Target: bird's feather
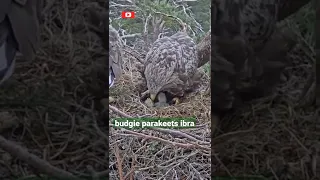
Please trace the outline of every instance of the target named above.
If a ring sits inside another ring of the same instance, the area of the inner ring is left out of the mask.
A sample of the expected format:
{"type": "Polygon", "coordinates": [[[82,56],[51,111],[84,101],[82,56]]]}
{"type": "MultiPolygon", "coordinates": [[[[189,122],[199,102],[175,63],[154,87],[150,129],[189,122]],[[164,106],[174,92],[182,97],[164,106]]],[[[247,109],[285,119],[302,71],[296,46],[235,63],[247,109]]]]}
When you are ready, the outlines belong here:
{"type": "Polygon", "coordinates": [[[161,91],[166,91],[178,95],[183,95],[184,91],[191,83],[190,81],[195,74],[197,70],[198,64],[198,56],[196,48],[196,45],[191,37],[188,36],[186,32],[179,32],[169,37],[164,37],[156,40],[150,49],[146,56],[145,61],[145,66],[144,75],[146,78],[148,88],[151,94],[157,94],[161,91]]]}
{"type": "Polygon", "coordinates": [[[211,68],[212,78],[211,82],[212,86],[211,92],[213,108],[212,109],[218,112],[227,111],[237,106],[242,104],[242,101],[247,100],[265,95],[275,85],[280,81],[280,73],[285,65],[284,61],[287,53],[293,45],[281,47],[278,45],[286,41],[289,38],[278,37],[278,43],[268,41],[273,41],[271,37],[276,35],[276,24],[279,19],[279,11],[282,10],[287,0],[214,0],[212,6],[213,20],[212,39],[213,39],[211,68]],[[268,80],[272,78],[272,82],[268,80]],[[265,46],[269,43],[268,47],[265,46]]]}
{"type": "Polygon", "coordinates": [[[109,63],[110,75],[111,71],[115,74],[114,75],[115,79],[117,79],[121,76],[122,72],[122,67],[123,49],[123,45],[118,33],[112,26],[109,26],[109,63]]]}

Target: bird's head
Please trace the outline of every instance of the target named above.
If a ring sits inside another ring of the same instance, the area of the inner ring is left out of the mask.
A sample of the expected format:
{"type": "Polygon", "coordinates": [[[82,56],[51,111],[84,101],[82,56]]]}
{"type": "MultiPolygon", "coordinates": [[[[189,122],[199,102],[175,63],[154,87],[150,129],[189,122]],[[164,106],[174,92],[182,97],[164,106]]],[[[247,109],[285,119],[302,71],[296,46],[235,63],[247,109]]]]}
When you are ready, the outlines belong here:
{"type": "Polygon", "coordinates": [[[147,85],[150,95],[150,99],[154,102],[155,102],[156,98],[158,94],[162,89],[163,86],[158,82],[154,81],[148,81],[147,79],[147,85]]]}
{"type": "Polygon", "coordinates": [[[172,87],[173,88],[174,88],[176,84],[175,83],[173,80],[174,78],[171,77],[167,78],[165,77],[163,78],[167,80],[165,81],[155,81],[150,79],[156,78],[160,78],[160,76],[155,76],[157,77],[151,77],[147,78],[147,85],[150,95],[150,99],[154,102],[158,94],[162,92],[170,92],[172,87]]]}
{"type": "Polygon", "coordinates": [[[150,99],[154,102],[159,92],[164,91],[166,88],[168,80],[167,81],[167,76],[166,76],[163,74],[155,72],[153,71],[161,71],[158,69],[154,68],[154,70],[152,70],[147,68],[145,72],[146,81],[147,83],[147,87],[149,91],[150,95],[150,99]]]}

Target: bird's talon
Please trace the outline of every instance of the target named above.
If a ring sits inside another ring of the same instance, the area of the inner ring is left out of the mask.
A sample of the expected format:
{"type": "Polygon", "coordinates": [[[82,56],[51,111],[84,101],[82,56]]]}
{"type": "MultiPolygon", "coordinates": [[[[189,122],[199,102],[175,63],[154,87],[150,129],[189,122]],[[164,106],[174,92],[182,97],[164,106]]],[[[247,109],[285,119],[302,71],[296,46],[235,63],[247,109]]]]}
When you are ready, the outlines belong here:
{"type": "Polygon", "coordinates": [[[109,103],[111,103],[115,102],[115,98],[111,97],[109,97],[109,103]]]}

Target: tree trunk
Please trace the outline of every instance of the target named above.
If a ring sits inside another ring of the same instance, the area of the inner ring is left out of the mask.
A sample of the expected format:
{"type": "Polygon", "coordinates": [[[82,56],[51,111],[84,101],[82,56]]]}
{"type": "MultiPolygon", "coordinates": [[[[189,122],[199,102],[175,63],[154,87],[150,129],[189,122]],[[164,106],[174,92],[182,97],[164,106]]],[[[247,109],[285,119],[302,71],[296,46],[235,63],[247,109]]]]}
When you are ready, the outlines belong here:
{"type": "Polygon", "coordinates": [[[209,61],[211,54],[211,30],[209,30],[201,41],[197,45],[198,54],[199,62],[198,67],[200,67],[207,63],[209,61]]]}

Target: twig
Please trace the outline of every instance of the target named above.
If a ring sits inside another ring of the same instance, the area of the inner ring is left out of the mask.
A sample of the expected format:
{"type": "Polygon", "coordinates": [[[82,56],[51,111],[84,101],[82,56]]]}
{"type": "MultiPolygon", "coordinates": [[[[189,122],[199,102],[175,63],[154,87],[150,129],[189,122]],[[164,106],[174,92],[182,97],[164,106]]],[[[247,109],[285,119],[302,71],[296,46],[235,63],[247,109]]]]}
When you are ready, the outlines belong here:
{"type": "Polygon", "coordinates": [[[220,159],[217,154],[213,153],[213,155],[218,162],[225,170],[230,177],[234,176],[232,174],[227,167],[220,159]]]}
{"type": "Polygon", "coordinates": [[[210,142],[201,141],[197,139],[196,138],[189,135],[183,132],[175,130],[169,129],[154,128],[150,128],[150,129],[155,130],[162,133],[167,133],[173,136],[174,137],[183,137],[193,141],[196,141],[197,143],[210,144],[210,142]]]}
{"type": "Polygon", "coordinates": [[[124,175],[123,177],[123,173],[122,164],[123,160],[120,156],[119,150],[118,146],[115,146],[115,155],[117,162],[118,171],[119,175],[119,179],[121,180],[125,180],[124,175]]]}
{"type": "Polygon", "coordinates": [[[113,110],[114,111],[120,115],[127,118],[132,118],[132,116],[128,115],[125,113],[121,111],[115,107],[111,105],[109,105],[109,109],[113,110]]]}
{"type": "Polygon", "coordinates": [[[304,87],[298,101],[299,103],[300,108],[301,106],[306,105],[304,104],[309,102],[302,103],[300,102],[304,102],[302,101],[309,98],[307,97],[314,87],[315,89],[315,77],[316,77],[314,73],[316,72],[316,67],[317,66],[313,65],[313,68],[311,73],[308,78],[304,87]]]}
{"type": "MultiPolygon", "coordinates": [[[[179,147],[190,149],[196,148],[208,151],[211,151],[211,148],[209,147],[202,146],[197,144],[185,143],[187,144],[182,143],[172,142],[168,140],[166,140],[162,138],[152,136],[136,132],[125,129],[121,129],[122,131],[135,136],[143,137],[145,139],[151,139],[159,141],[179,147]]],[[[119,135],[123,135],[125,134],[121,134],[119,135]]]]}
{"type": "Polygon", "coordinates": [[[156,14],[158,14],[172,18],[178,22],[181,26],[185,28],[186,24],[187,23],[183,23],[185,22],[183,21],[179,18],[173,15],[171,15],[164,13],[153,10],[152,11],[156,14]]]}
{"type": "MultiPolygon", "coordinates": [[[[192,136],[192,137],[197,139],[198,140],[202,141],[203,138],[204,140],[204,138],[195,134],[193,134],[189,132],[185,132],[187,135],[192,136]]],[[[208,143],[210,142],[206,142],[204,143],[208,143]]]]}
{"type": "Polygon", "coordinates": [[[142,97],[146,96],[149,92],[149,90],[144,91],[146,92],[141,93],[141,97],[142,97]]]}
{"type": "Polygon", "coordinates": [[[123,38],[121,39],[125,38],[130,38],[138,36],[141,36],[141,33],[136,33],[134,34],[130,34],[124,35],[119,38],[123,38]]]}
{"type": "Polygon", "coordinates": [[[311,151],[300,141],[294,133],[285,126],[283,126],[284,128],[291,136],[305,151],[310,155],[311,153],[311,151]]]}
{"type": "Polygon", "coordinates": [[[33,154],[29,153],[27,150],[13,142],[8,140],[1,136],[0,137],[0,148],[11,154],[11,155],[16,157],[24,161],[30,165],[38,171],[56,178],[63,179],[61,178],[76,179],[80,179],[68,172],[55,167],[49,164],[48,162],[41,159],[33,154]]]}
{"type": "Polygon", "coordinates": [[[131,49],[126,50],[128,49],[124,49],[124,52],[129,54],[137,60],[143,65],[144,64],[143,55],[140,55],[142,54],[138,52],[131,47],[130,46],[126,46],[126,47],[131,49]]]}
{"type": "Polygon", "coordinates": [[[134,154],[134,158],[132,158],[132,162],[131,169],[127,174],[125,177],[126,180],[130,175],[130,180],[134,180],[134,176],[135,166],[136,168],[135,164],[136,160],[136,156],[134,154]]]}
{"type": "Polygon", "coordinates": [[[217,145],[224,142],[230,141],[234,139],[243,137],[249,134],[250,133],[255,132],[252,130],[246,130],[242,131],[237,131],[226,133],[214,138],[214,140],[213,138],[211,144],[216,145],[217,145]]]}

